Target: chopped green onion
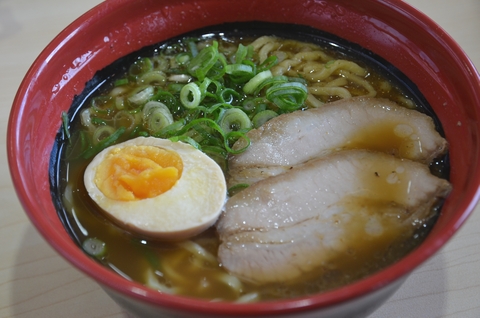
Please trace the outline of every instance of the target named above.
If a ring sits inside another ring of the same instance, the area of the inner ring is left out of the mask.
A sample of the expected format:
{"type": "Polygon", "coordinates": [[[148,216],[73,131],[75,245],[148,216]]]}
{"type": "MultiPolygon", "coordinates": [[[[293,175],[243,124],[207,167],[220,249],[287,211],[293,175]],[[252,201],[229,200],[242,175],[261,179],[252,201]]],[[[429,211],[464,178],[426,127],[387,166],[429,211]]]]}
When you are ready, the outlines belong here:
{"type": "Polygon", "coordinates": [[[98,96],[93,98],[91,102],[91,106],[92,110],[98,113],[107,114],[110,112],[109,105],[110,107],[110,102],[112,101],[112,97],[110,96],[98,96]]]}
{"type": "Polygon", "coordinates": [[[252,74],[253,70],[252,66],[243,64],[229,64],[231,65],[227,65],[225,71],[228,74],[242,74],[242,75],[246,73],[248,74],[252,74]]]}
{"type": "Polygon", "coordinates": [[[72,139],[72,143],[69,144],[69,147],[66,148],[66,158],[73,159],[77,159],[82,155],[85,150],[91,146],[89,136],[88,138],[88,133],[85,131],[81,130],[73,133],[72,139]]]}
{"type": "Polygon", "coordinates": [[[152,70],[154,65],[153,64],[152,60],[149,58],[144,57],[136,61],[130,66],[129,70],[129,74],[132,76],[137,77],[142,75],[152,70]]]}
{"type": "Polygon", "coordinates": [[[179,93],[185,84],[177,83],[171,83],[167,85],[167,90],[173,94],[179,93]]]}
{"type": "Polygon", "coordinates": [[[275,76],[268,78],[265,80],[259,85],[258,85],[253,94],[255,95],[259,95],[261,91],[265,88],[267,88],[276,85],[286,83],[290,82],[289,81],[287,76],[279,75],[280,76],[275,76]]]}
{"type": "Polygon", "coordinates": [[[302,107],[304,103],[308,93],[306,86],[301,83],[297,82],[289,82],[291,83],[286,83],[275,85],[267,89],[266,94],[267,99],[275,103],[278,107],[284,111],[293,111],[298,109],[302,107]]]}
{"type": "Polygon", "coordinates": [[[94,127],[91,122],[91,113],[89,108],[88,108],[84,110],[83,110],[80,115],[81,124],[86,127],[90,129],[93,127],[94,127]]]}
{"type": "MultiPolygon", "coordinates": [[[[140,58],[131,65],[124,77],[114,82],[118,87],[112,94],[92,98],[92,107],[81,113],[81,119],[87,130],[80,143],[76,142],[75,151],[85,158],[89,158],[109,146],[122,140],[139,136],[151,136],[187,142],[209,155],[226,169],[227,156],[245,151],[251,142],[246,134],[253,127],[258,128],[267,121],[281,113],[297,110],[303,106],[307,93],[305,80],[301,78],[289,78],[285,76],[273,76],[270,68],[279,62],[274,54],[261,63],[254,54],[253,46],[239,45],[235,51],[219,51],[219,43],[215,41],[200,50],[195,39],[189,39],[168,48],[151,58],[140,58]],[[240,139],[244,139],[242,149],[233,149],[233,144],[240,139]],[[94,134],[92,142],[87,136],[94,134]],[[125,131],[129,132],[123,137],[125,131]]],[[[68,117],[62,113],[64,135],[68,136],[68,117]]]]}
{"type": "Polygon", "coordinates": [[[329,61],[326,63],[325,63],[324,67],[328,69],[329,68],[338,60],[331,60],[329,61]]]}
{"type": "Polygon", "coordinates": [[[218,60],[208,72],[206,75],[207,76],[214,80],[218,80],[222,78],[223,77],[225,73],[225,69],[227,65],[227,61],[224,55],[223,54],[219,54],[218,56],[218,60]]]}
{"type": "Polygon", "coordinates": [[[271,69],[274,66],[278,63],[278,59],[277,56],[273,55],[271,55],[261,64],[258,67],[258,71],[260,72],[271,69]]]}
{"type": "Polygon", "coordinates": [[[197,77],[201,81],[203,81],[209,71],[215,64],[218,60],[220,55],[218,51],[218,42],[214,41],[212,45],[201,50],[188,64],[187,69],[189,73],[193,76],[197,77]]]}
{"type": "Polygon", "coordinates": [[[291,82],[296,82],[303,83],[301,84],[307,85],[307,82],[304,78],[300,77],[288,77],[288,81],[291,82]]]}
{"type": "Polygon", "coordinates": [[[124,127],[120,127],[114,133],[100,141],[97,145],[93,147],[86,150],[82,155],[84,159],[88,159],[100,152],[102,150],[114,144],[120,137],[125,131],[127,129],[124,127]]]}
{"type": "Polygon", "coordinates": [[[128,78],[121,78],[123,79],[119,79],[115,81],[114,86],[116,87],[125,85],[129,83],[129,82],[128,78]]]}
{"type": "Polygon", "coordinates": [[[157,108],[149,114],[148,119],[146,123],[147,129],[151,132],[149,133],[154,133],[168,126],[173,123],[173,118],[171,114],[164,111],[163,112],[161,108],[157,108]]]}
{"type": "Polygon", "coordinates": [[[88,254],[95,257],[99,258],[105,255],[106,253],[106,244],[102,241],[96,238],[88,238],[83,242],[82,246],[83,250],[88,254]]]}
{"type": "Polygon", "coordinates": [[[198,51],[196,43],[192,40],[189,40],[187,45],[189,50],[192,57],[194,57],[198,55],[198,51]]]}
{"type": "Polygon", "coordinates": [[[155,133],[154,136],[158,138],[165,138],[173,136],[180,130],[185,126],[185,121],[186,120],[183,119],[176,121],[169,125],[163,128],[155,133]]]}
{"type": "Polygon", "coordinates": [[[118,96],[116,97],[115,98],[115,107],[119,110],[123,110],[125,107],[125,99],[123,97],[119,96],[118,96]]]}
{"type": "Polygon", "coordinates": [[[254,116],[252,120],[253,126],[255,128],[257,128],[261,126],[266,122],[271,119],[277,116],[278,116],[278,114],[272,110],[265,110],[259,112],[254,116]]]}
{"type": "Polygon", "coordinates": [[[244,64],[232,64],[226,66],[225,71],[228,74],[230,74],[230,80],[234,83],[244,83],[251,79],[255,74],[254,73],[254,69],[255,68],[250,65],[244,64]]]}
{"type": "Polygon", "coordinates": [[[65,136],[66,136],[69,141],[71,140],[71,137],[69,129],[69,121],[68,114],[66,112],[62,112],[62,116],[61,114],[62,120],[62,124],[64,131],[65,136]]]}
{"type": "Polygon", "coordinates": [[[241,95],[236,91],[235,90],[230,88],[227,88],[220,92],[220,101],[223,103],[232,104],[232,102],[236,99],[240,99],[241,95]]]}
{"type": "Polygon", "coordinates": [[[170,108],[172,109],[176,106],[177,102],[177,98],[170,92],[163,90],[159,89],[151,99],[152,100],[161,102],[166,105],[170,108]]]}
{"type": "Polygon", "coordinates": [[[113,127],[109,126],[99,126],[101,127],[97,127],[93,135],[93,144],[95,144],[95,145],[99,143],[106,138],[107,138],[115,132],[115,130],[113,127]]]}
{"type": "Polygon", "coordinates": [[[261,97],[256,97],[258,98],[249,98],[245,99],[243,103],[242,102],[242,107],[246,112],[250,113],[256,110],[258,106],[258,105],[263,104],[266,102],[265,98],[261,97]]]}
{"type": "Polygon", "coordinates": [[[217,96],[221,93],[225,86],[220,83],[220,82],[215,80],[211,80],[210,78],[206,77],[200,85],[200,89],[202,96],[202,100],[206,97],[211,97],[209,98],[217,99],[217,96]]]}
{"type": "Polygon", "coordinates": [[[249,129],[253,126],[247,114],[238,108],[232,108],[224,111],[221,115],[219,119],[219,124],[225,133],[228,133],[232,131],[244,130],[249,129]]]}
{"type": "Polygon", "coordinates": [[[151,101],[144,105],[143,112],[143,119],[144,123],[147,127],[148,131],[153,134],[168,126],[174,122],[173,117],[170,111],[166,105],[160,102],[156,101],[151,101]]]}
{"type": "Polygon", "coordinates": [[[156,55],[158,56],[153,56],[151,59],[153,63],[154,69],[161,71],[163,71],[167,70],[170,66],[170,62],[165,56],[161,55],[156,55]]]}
{"type": "Polygon", "coordinates": [[[181,53],[176,55],[175,60],[178,64],[182,65],[187,63],[190,59],[190,55],[187,53],[181,53]]]}
{"type": "Polygon", "coordinates": [[[96,117],[92,117],[91,119],[91,123],[95,125],[106,125],[106,121],[100,118],[96,117]]]}
{"type": "Polygon", "coordinates": [[[172,74],[168,76],[167,81],[174,82],[178,84],[184,84],[189,82],[193,79],[192,78],[190,75],[184,74],[172,74]]]}
{"type": "Polygon", "coordinates": [[[248,51],[247,47],[240,43],[235,54],[235,63],[239,64],[240,63],[247,57],[248,51]]]}
{"type": "Polygon", "coordinates": [[[161,108],[167,111],[168,112],[170,112],[167,106],[164,104],[158,101],[150,101],[144,105],[142,110],[144,121],[149,116],[151,112],[155,110],[157,108],[161,108]]]}
{"type": "Polygon", "coordinates": [[[138,105],[146,103],[154,94],[154,88],[151,86],[147,86],[145,87],[141,87],[134,92],[128,99],[131,103],[138,105]]]}
{"type": "Polygon", "coordinates": [[[225,135],[224,142],[225,149],[230,153],[235,155],[244,152],[250,145],[250,139],[246,136],[244,132],[238,131],[231,131],[231,132],[225,135]],[[245,145],[243,148],[237,149],[235,150],[230,147],[229,142],[232,141],[234,142],[240,139],[244,139],[245,141],[245,145]]]}
{"type": "Polygon", "coordinates": [[[176,136],[169,138],[171,141],[175,142],[179,141],[190,144],[192,146],[197,149],[201,150],[201,146],[192,138],[188,136],[176,136]]]}
{"type": "Polygon", "coordinates": [[[272,77],[273,76],[270,70],[266,70],[257,74],[244,85],[243,90],[246,94],[252,94],[261,83],[268,78],[272,77]]]}
{"type": "Polygon", "coordinates": [[[152,70],[140,76],[138,81],[141,83],[150,85],[153,84],[157,84],[164,83],[166,80],[166,75],[162,71],[156,70],[152,70]]]}
{"type": "Polygon", "coordinates": [[[127,128],[127,130],[131,130],[135,127],[136,121],[135,116],[124,110],[123,110],[116,113],[113,119],[115,127],[118,127],[123,126],[127,128]]]}
{"type": "Polygon", "coordinates": [[[195,108],[199,106],[201,99],[202,95],[199,87],[196,83],[192,82],[183,87],[180,92],[180,100],[183,106],[189,109],[195,108]]]}

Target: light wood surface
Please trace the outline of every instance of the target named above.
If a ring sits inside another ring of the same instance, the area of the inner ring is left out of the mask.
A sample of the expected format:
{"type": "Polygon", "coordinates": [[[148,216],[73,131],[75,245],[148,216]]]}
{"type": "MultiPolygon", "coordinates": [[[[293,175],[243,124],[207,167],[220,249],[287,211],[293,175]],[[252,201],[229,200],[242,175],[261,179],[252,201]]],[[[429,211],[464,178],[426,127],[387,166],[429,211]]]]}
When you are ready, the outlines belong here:
{"type": "MultiPolygon", "coordinates": [[[[0,317],[107,317],[126,318],[130,316],[108,297],[96,284],[65,261],[40,237],[25,215],[15,195],[7,166],[5,136],[9,111],[17,88],[32,62],[53,37],[76,18],[100,2],[100,0],[0,0],[0,111],[1,138],[0,160],[0,317]]],[[[433,317],[464,318],[480,318],[480,212],[478,207],[464,226],[443,249],[414,272],[398,292],[370,318],[398,317],[427,318],[433,317]]],[[[480,68],[480,0],[408,0],[409,3],[432,18],[451,35],[467,53],[476,65],[480,68]]]]}

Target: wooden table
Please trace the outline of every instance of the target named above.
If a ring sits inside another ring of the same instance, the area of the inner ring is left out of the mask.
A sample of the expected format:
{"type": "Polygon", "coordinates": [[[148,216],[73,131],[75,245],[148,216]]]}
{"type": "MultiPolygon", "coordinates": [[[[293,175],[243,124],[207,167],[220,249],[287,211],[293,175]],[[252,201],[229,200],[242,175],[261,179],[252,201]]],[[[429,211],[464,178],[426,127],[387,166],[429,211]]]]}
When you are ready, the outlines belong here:
{"type": "MultiPolygon", "coordinates": [[[[130,316],[108,297],[96,284],[65,261],[40,237],[25,215],[15,195],[7,165],[5,139],[3,134],[0,161],[0,317],[107,317],[126,318],[130,316]]],[[[446,246],[430,260],[415,271],[397,293],[370,318],[394,317],[399,318],[412,317],[419,318],[430,317],[469,318],[480,317],[480,212],[477,208],[466,224],[446,246]]],[[[0,0],[0,94],[1,132],[5,134],[10,107],[17,88],[27,70],[36,57],[52,38],[77,17],[100,2],[100,0],[38,0],[0,0]]],[[[464,49],[476,65],[480,68],[480,0],[407,0],[414,6],[428,15],[453,36],[464,49]]]]}

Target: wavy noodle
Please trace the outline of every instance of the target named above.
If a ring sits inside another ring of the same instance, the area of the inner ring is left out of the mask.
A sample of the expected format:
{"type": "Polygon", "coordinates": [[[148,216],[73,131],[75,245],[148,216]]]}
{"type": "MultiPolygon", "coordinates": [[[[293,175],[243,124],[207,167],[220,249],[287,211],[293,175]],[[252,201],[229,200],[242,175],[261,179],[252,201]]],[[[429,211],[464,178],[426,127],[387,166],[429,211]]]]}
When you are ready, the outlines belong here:
{"type": "Polygon", "coordinates": [[[305,102],[308,107],[312,107],[317,108],[323,106],[324,102],[323,102],[319,100],[313,95],[309,93],[307,96],[306,102],[305,102]]]}
{"type": "Polygon", "coordinates": [[[312,61],[320,59],[321,60],[325,62],[327,62],[332,59],[332,58],[325,53],[321,51],[306,51],[304,52],[300,52],[296,54],[295,54],[294,58],[299,60],[312,61]]]}
{"type": "Polygon", "coordinates": [[[148,269],[146,272],[146,285],[151,288],[165,293],[172,294],[178,293],[176,289],[171,287],[167,287],[166,285],[159,282],[156,276],[152,270],[148,269]]]}
{"type": "Polygon", "coordinates": [[[210,253],[201,246],[198,244],[190,240],[183,242],[177,244],[191,253],[196,256],[200,256],[203,260],[207,261],[213,264],[217,264],[217,260],[215,256],[210,253]]]}
{"type": "Polygon", "coordinates": [[[329,87],[311,86],[313,87],[308,87],[308,92],[312,94],[313,95],[336,96],[340,97],[341,98],[348,98],[352,97],[351,93],[345,88],[341,87],[329,87]]]}
{"type": "Polygon", "coordinates": [[[274,76],[283,75],[284,75],[289,72],[294,67],[302,63],[302,61],[301,60],[291,59],[285,59],[285,60],[281,62],[275,66],[271,68],[271,71],[274,76]]]}
{"type": "Polygon", "coordinates": [[[258,293],[248,293],[250,294],[246,294],[240,297],[236,300],[236,303],[250,303],[255,302],[260,300],[260,297],[258,293]]]}
{"type": "Polygon", "coordinates": [[[223,282],[227,285],[229,286],[238,293],[240,293],[242,289],[243,285],[240,280],[236,277],[226,273],[218,276],[219,280],[223,282]]]}
{"type": "Polygon", "coordinates": [[[270,42],[268,42],[259,50],[258,54],[260,63],[263,63],[269,56],[269,55],[272,51],[278,47],[278,44],[270,42]]]}
{"type": "Polygon", "coordinates": [[[175,253],[178,255],[170,257],[169,257],[168,261],[164,262],[162,262],[162,271],[165,276],[169,278],[169,280],[173,281],[177,284],[188,284],[189,279],[187,275],[184,275],[184,273],[180,273],[177,269],[177,265],[184,261],[186,256],[184,253],[175,253]]]}
{"type": "Polygon", "coordinates": [[[252,46],[255,51],[257,51],[264,45],[268,42],[276,41],[274,37],[266,36],[262,36],[253,41],[250,45],[252,46]]]}
{"type": "Polygon", "coordinates": [[[319,82],[326,79],[330,76],[336,72],[340,70],[345,70],[359,76],[365,76],[368,74],[366,70],[355,63],[350,61],[344,60],[336,60],[331,63],[324,64],[323,67],[319,69],[317,64],[306,64],[303,70],[305,78],[311,81],[319,82]]]}
{"type": "Polygon", "coordinates": [[[348,71],[343,70],[339,72],[341,76],[344,76],[348,80],[358,85],[363,87],[364,89],[368,91],[368,95],[367,93],[366,96],[374,97],[377,93],[375,89],[373,87],[368,81],[363,78],[348,71]]]}
{"type": "Polygon", "coordinates": [[[412,100],[407,98],[403,96],[399,96],[398,99],[398,103],[404,106],[405,107],[412,109],[415,109],[415,105],[413,101],[412,100]]]}
{"type": "Polygon", "coordinates": [[[295,48],[298,44],[298,42],[288,40],[284,41],[278,39],[274,37],[264,36],[258,38],[251,44],[262,62],[270,56],[275,54],[279,59],[279,63],[270,70],[274,76],[282,75],[294,77],[302,76],[307,82],[309,93],[306,102],[307,107],[319,107],[331,98],[348,98],[359,95],[376,96],[376,91],[373,87],[365,78],[368,74],[367,70],[356,63],[345,59],[335,59],[317,47],[311,44],[302,44],[300,52],[295,52],[295,48]],[[355,88],[356,86],[364,89],[366,94],[355,88]],[[355,85],[349,88],[349,83],[355,85]]]}
{"type": "Polygon", "coordinates": [[[348,80],[344,77],[339,77],[335,79],[328,82],[323,85],[325,87],[331,87],[344,86],[348,85],[348,80]]]}

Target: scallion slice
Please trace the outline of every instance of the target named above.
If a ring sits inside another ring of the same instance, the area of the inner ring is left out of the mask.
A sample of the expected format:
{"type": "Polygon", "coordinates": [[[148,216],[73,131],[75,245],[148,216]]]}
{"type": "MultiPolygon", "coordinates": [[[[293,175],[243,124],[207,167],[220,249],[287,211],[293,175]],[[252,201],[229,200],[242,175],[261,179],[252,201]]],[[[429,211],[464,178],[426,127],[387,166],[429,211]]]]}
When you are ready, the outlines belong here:
{"type": "Polygon", "coordinates": [[[82,246],[83,250],[88,254],[95,257],[100,258],[106,254],[106,243],[96,238],[88,238],[83,242],[82,246]]]}
{"type": "Polygon", "coordinates": [[[210,69],[215,65],[219,58],[218,46],[218,42],[214,41],[211,46],[205,48],[198,53],[193,59],[189,61],[187,68],[188,72],[193,76],[197,77],[201,82],[205,78],[210,69]]]}
{"type": "Polygon", "coordinates": [[[111,126],[103,125],[101,126],[96,128],[96,129],[93,134],[93,144],[95,145],[99,143],[103,140],[107,138],[115,132],[115,129],[111,126]]]}
{"type": "Polygon", "coordinates": [[[130,66],[129,70],[129,74],[134,77],[140,76],[152,70],[153,68],[153,63],[151,59],[149,58],[145,57],[136,61],[130,66]]]}
{"type": "Polygon", "coordinates": [[[62,120],[62,124],[65,136],[66,136],[69,141],[70,141],[71,137],[69,129],[69,121],[68,114],[66,112],[62,112],[62,116],[61,114],[62,120]]]}
{"type": "Polygon", "coordinates": [[[267,89],[266,94],[267,99],[274,103],[281,109],[284,111],[293,111],[298,109],[302,107],[304,103],[308,93],[306,86],[304,84],[297,82],[291,82],[275,85],[267,89]]]}
{"type": "Polygon", "coordinates": [[[261,126],[266,122],[271,119],[277,116],[278,116],[278,114],[272,110],[264,110],[259,112],[253,117],[252,121],[254,129],[255,128],[257,128],[261,126]]]}
{"type": "Polygon", "coordinates": [[[238,108],[233,108],[225,110],[221,115],[218,122],[220,126],[225,133],[229,133],[233,131],[243,130],[247,130],[251,128],[252,124],[250,119],[247,114],[238,108]]]}
{"type": "Polygon", "coordinates": [[[116,87],[125,85],[129,83],[129,82],[128,78],[121,78],[123,79],[119,79],[115,81],[114,86],[116,87]]]}
{"type": "Polygon", "coordinates": [[[252,94],[263,81],[273,76],[270,70],[266,70],[257,74],[252,78],[244,85],[243,90],[246,94],[252,94]]]}
{"type": "Polygon", "coordinates": [[[157,108],[151,112],[148,116],[146,124],[149,131],[152,134],[157,132],[173,123],[173,119],[172,115],[168,112],[165,111],[160,108],[157,108]]]}
{"type": "Polygon", "coordinates": [[[199,87],[195,82],[191,82],[186,85],[181,89],[180,94],[180,100],[183,106],[189,109],[195,108],[198,107],[201,101],[202,97],[201,91],[199,87]]]}
{"type": "Polygon", "coordinates": [[[287,76],[280,75],[278,76],[274,76],[266,79],[259,85],[258,85],[253,94],[255,95],[259,95],[263,89],[268,88],[272,86],[289,82],[289,80],[287,76]]]}
{"type": "Polygon", "coordinates": [[[239,64],[243,62],[242,61],[246,59],[248,54],[248,47],[240,43],[235,54],[235,63],[239,64]]]}
{"type": "Polygon", "coordinates": [[[261,64],[258,67],[258,71],[261,72],[267,70],[268,70],[277,64],[278,64],[278,60],[277,56],[273,55],[271,55],[261,64]]]}
{"type": "Polygon", "coordinates": [[[103,139],[96,145],[86,150],[82,155],[83,159],[88,159],[92,157],[98,153],[102,150],[114,144],[122,135],[126,130],[126,128],[124,127],[119,127],[114,133],[103,139]]]}
{"type": "Polygon", "coordinates": [[[150,86],[142,87],[141,87],[132,94],[128,99],[131,103],[138,105],[146,103],[154,94],[154,90],[153,86],[148,85],[150,86]]]}

